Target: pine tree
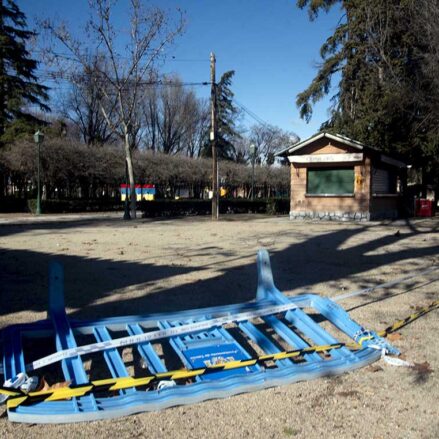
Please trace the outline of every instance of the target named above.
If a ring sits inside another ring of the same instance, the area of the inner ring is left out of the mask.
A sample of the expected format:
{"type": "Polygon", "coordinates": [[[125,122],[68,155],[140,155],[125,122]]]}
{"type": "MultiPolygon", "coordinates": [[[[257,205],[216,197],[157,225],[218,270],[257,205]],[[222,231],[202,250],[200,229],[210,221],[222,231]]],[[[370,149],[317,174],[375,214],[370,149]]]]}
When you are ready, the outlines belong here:
{"type": "MultiPolygon", "coordinates": [[[[233,103],[234,94],[231,89],[232,79],[235,73],[234,71],[226,71],[221,77],[216,86],[217,108],[217,150],[218,158],[228,160],[235,160],[236,156],[236,152],[234,144],[235,140],[240,136],[236,126],[236,121],[239,116],[239,110],[233,103]]],[[[203,149],[203,156],[207,157],[211,157],[212,152],[210,142],[207,142],[203,149]]]]}
{"type": "Polygon", "coordinates": [[[218,125],[218,152],[219,158],[228,159],[234,159],[236,153],[234,145],[234,141],[240,135],[237,131],[236,122],[239,112],[238,108],[233,103],[234,94],[231,89],[232,79],[235,73],[234,71],[226,71],[221,77],[217,87],[218,125]]]}
{"type": "Polygon", "coordinates": [[[333,76],[338,73],[342,76],[334,99],[330,118],[321,129],[336,131],[387,151],[403,153],[411,163],[421,166],[433,157],[426,149],[424,140],[429,129],[424,122],[428,110],[426,106],[426,97],[439,94],[429,84],[424,75],[422,62],[426,51],[425,33],[415,19],[422,7],[419,3],[413,0],[388,0],[384,2],[380,0],[298,0],[298,6],[302,8],[307,6],[312,20],[322,11],[326,11],[335,4],[341,4],[346,16],[321,48],[322,64],[316,76],[308,88],[297,96],[297,101],[302,117],[309,121],[313,104],[329,93],[333,76]]]}
{"type": "Polygon", "coordinates": [[[23,108],[26,104],[36,105],[43,111],[51,111],[45,103],[48,99],[48,88],[38,83],[36,74],[37,62],[31,58],[30,54],[26,48],[26,44],[34,33],[26,29],[26,17],[20,10],[13,0],[0,0],[0,143],[9,123],[20,120],[24,123],[38,123],[39,121],[36,117],[26,112],[23,108]]]}

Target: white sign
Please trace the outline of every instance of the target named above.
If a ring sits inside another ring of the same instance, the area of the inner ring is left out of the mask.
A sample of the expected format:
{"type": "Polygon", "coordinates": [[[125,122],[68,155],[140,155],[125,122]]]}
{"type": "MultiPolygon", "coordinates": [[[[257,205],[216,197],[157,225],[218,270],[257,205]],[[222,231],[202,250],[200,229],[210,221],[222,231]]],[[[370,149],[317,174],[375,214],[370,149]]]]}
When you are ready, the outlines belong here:
{"type": "Polygon", "coordinates": [[[300,155],[296,155],[288,156],[289,161],[292,163],[324,163],[347,162],[358,162],[363,160],[363,153],[344,153],[340,154],[320,154],[300,155]]]}

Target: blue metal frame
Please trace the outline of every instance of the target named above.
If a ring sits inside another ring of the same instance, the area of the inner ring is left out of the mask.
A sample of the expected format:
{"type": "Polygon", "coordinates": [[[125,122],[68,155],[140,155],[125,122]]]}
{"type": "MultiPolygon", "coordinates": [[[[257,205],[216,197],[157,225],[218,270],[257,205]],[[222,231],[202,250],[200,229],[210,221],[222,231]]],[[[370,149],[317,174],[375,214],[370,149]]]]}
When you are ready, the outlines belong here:
{"type": "MultiPolygon", "coordinates": [[[[54,336],[56,350],[62,350],[76,346],[75,334],[93,335],[98,342],[111,340],[111,331],[126,331],[127,335],[138,335],[149,329],[167,328],[201,320],[211,319],[226,313],[237,313],[260,309],[268,306],[292,303],[298,307],[282,314],[283,321],[273,314],[261,317],[265,324],[293,350],[309,346],[303,335],[315,345],[338,343],[336,339],[304,312],[302,308],[312,307],[340,330],[353,339],[365,330],[338,305],[329,299],[310,294],[293,297],[284,296],[274,285],[268,253],[264,250],[260,250],[257,257],[258,271],[258,284],[256,301],[242,304],[191,310],[175,313],[119,317],[89,321],[69,320],[65,313],[63,287],[63,274],[61,264],[51,263],[49,289],[49,319],[35,323],[10,326],[3,331],[3,354],[4,380],[8,379],[25,370],[25,356],[21,343],[22,337],[32,337],[37,344],[40,337],[54,336]]],[[[365,366],[377,360],[381,354],[379,350],[368,348],[366,342],[363,349],[352,351],[346,348],[331,351],[327,359],[316,353],[305,354],[303,363],[296,363],[289,359],[278,361],[273,369],[259,366],[211,374],[207,377],[197,377],[193,383],[179,384],[161,389],[138,390],[133,388],[120,391],[117,396],[99,397],[93,394],[65,401],[43,402],[8,410],[9,419],[16,422],[43,423],[63,423],[114,418],[144,411],[154,411],[173,406],[198,402],[208,399],[226,397],[236,394],[324,376],[338,374],[365,366]]],[[[249,352],[223,327],[215,327],[196,333],[169,338],[169,344],[186,368],[195,367],[190,355],[204,350],[208,352],[224,346],[237,349],[239,358],[250,358],[249,352]]],[[[252,321],[243,321],[236,324],[236,330],[250,343],[256,344],[266,355],[282,351],[270,332],[260,330],[252,321]]],[[[81,356],[62,361],[63,377],[74,384],[87,383],[88,379],[81,356]]],[[[151,343],[141,343],[135,347],[151,373],[166,372],[167,368],[151,343]]],[[[108,349],[101,353],[112,377],[128,377],[128,371],[121,355],[117,349],[108,349]]]]}

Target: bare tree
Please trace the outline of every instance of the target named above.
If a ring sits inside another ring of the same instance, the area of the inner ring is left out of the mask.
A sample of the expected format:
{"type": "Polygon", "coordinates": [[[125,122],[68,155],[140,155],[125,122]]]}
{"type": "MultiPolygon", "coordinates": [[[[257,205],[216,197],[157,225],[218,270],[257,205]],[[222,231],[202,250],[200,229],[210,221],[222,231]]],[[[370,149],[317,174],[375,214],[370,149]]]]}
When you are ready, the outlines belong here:
{"type": "Polygon", "coordinates": [[[138,143],[140,127],[139,102],[142,96],[141,89],[150,79],[156,62],[162,58],[164,49],[183,31],[184,23],[181,11],[176,25],[169,25],[167,14],[160,8],[145,8],[140,0],[130,0],[130,24],[128,36],[122,35],[121,31],[115,28],[113,22],[113,9],[116,2],[112,0],[88,0],[92,15],[86,27],[87,42],[77,40],[64,24],[56,25],[47,20],[43,25],[69,52],[76,62],[80,64],[87,73],[91,70],[86,48],[92,46],[106,59],[105,68],[96,67],[95,84],[102,98],[99,102],[100,109],[111,131],[123,141],[131,191],[131,213],[134,218],[136,214],[136,198],[132,151],[138,143]],[[122,57],[118,52],[119,47],[128,39],[122,57]]]}
{"type": "Polygon", "coordinates": [[[63,116],[74,124],[79,132],[82,141],[89,145],[101,145],[109,142],[113,134],[101,110],[101,106],[102,96],[97,81],[101,67],[97,70],[96,64],[106,62],[97,56],[90,60],[90,70],[75,73],[70,76],[71,88],[68,93],[61,102],[61,112],[63,116]]]}
{"type": "Polygon", "coordinates": [[[251,161],[250,152],[250,148],[251,142],[247,134],[247,131],[242,131],[240,136],[236,138],[235,145],[234,143],[236,154],[235,161],[238,163],[243,164],[247,163],[251,161]]]}
{"type": "Polygon", "coordinates": [[[158,90],[158,86],[152,86],[150,87],[145,87],[143,93],[143,101],[141,105],[142,111],[144,129],[143,134],[143,142],[146,148],[154,152],[159,150],[159,136],[158,132],[159,116],[158,104],[159,106],[158,90]]]}
{"type": "Polygon", "coordinates": [[[180,78],[174,76],[163,79],[160,85],[146,88],[142,106],[143,111],[144,135],[144,143],[148,149],[172,155],[180,153],[194,157],[198,157],[202,142],[208,127],[209,113],[206,103],[198,99],[193,91],[185,88],[180,78]]]}
{"type": "Polygon", "coordinates": [[[196,158],[201,156],[203,146],[208,142],[208,138],[210,123],[210,109],[209,102],[202,99],[198,99],[197,104],[193,111],[194,111],[193,116],[190,121],[188,129],[186,133],[186,140],[185,142],[186,146],[185,151],[188,156],[192,158],[196,158]]]}
{"type": "Polygon", "coordinates": [[[257,147],[257,155],[260,162],[270,165],[274,163],[275,154],[281,150],[296,143],[299,139],[297,135],[283,130],[281,128],[265,124],[259,124],[251,127],[249,137],[249,142],[257,147]]]}
{"type": "Polygon", "coordinates": [[[170,81],[173,85],[161,88],[160,97],[160,114],[158,128],[162,150],[166,154],[174,154],[182,151],[184,147],[183,143],[196,115],[197,107],[197,99],[192,91],[186,91],[177,77],[170,81]]]}

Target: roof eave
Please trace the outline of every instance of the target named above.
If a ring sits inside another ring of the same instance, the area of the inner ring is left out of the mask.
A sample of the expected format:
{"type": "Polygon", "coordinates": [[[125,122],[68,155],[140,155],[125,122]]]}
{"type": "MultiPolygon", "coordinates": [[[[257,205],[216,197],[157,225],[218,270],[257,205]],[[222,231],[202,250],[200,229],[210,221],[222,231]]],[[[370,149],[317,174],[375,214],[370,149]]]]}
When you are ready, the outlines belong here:
{"type": "Polygon", "coordinates": [[[324,137],[328,138],[328,139],[340,142],[352,147],[358,150],[364,150],[364,145],[359,142],[355,141],[344,136],[339,135],[335,135],[325,132],[321,132],[292,146],[285,149],[276,154],[276,156],[285,156],[294,152],[310,144],[311,143],[324,137]]]}
{"type": "Polygon", "coordinates": [[[394,166],[400,168],[407,168],[407,164],[401,161],[388,156],[375,148],[369,147],[359,142],[342,135],[336,135],[325,132],[321,132],[309,138],[299,142],[294,145],[283,150],[277,153],[276,156],[281,157],[286,157],[312,143],[313,142],[325,137],[331,140],[340,142],[351,147],[360,151],[367,151],[365,150],[373,151],[380,154],[379,156],[381,161],[389,165],[394,166]]]}

